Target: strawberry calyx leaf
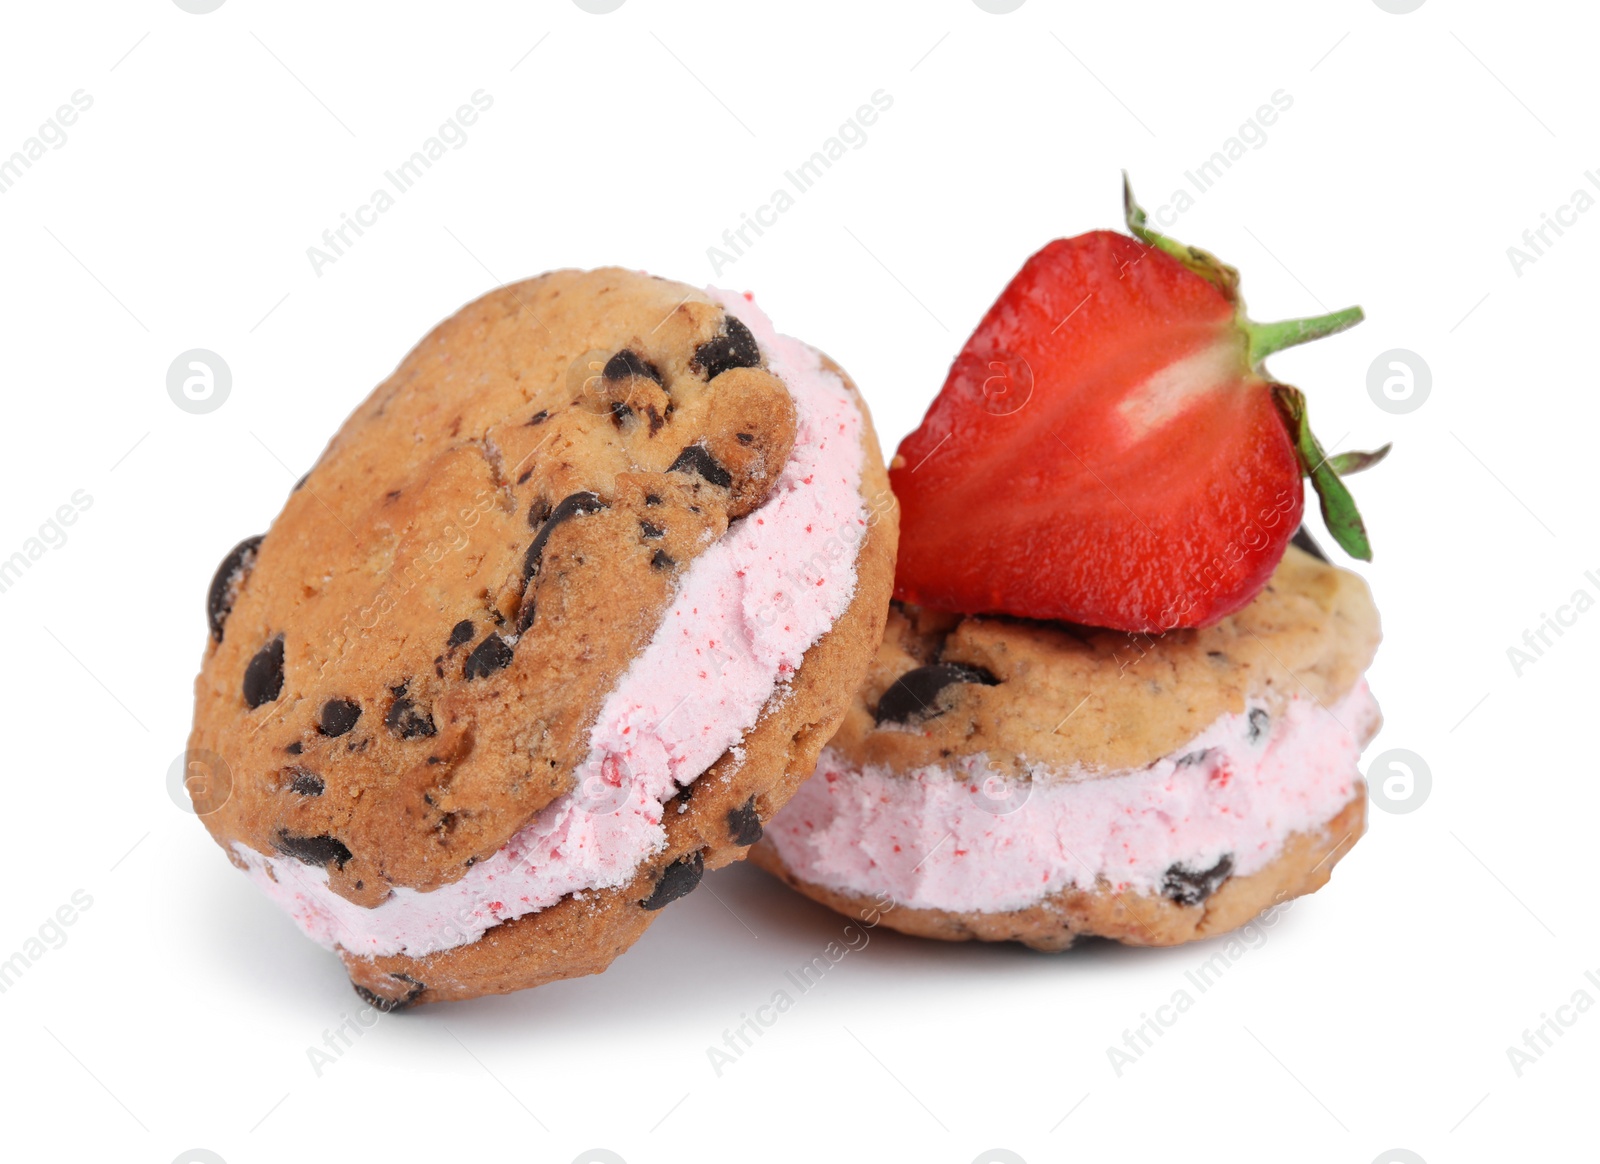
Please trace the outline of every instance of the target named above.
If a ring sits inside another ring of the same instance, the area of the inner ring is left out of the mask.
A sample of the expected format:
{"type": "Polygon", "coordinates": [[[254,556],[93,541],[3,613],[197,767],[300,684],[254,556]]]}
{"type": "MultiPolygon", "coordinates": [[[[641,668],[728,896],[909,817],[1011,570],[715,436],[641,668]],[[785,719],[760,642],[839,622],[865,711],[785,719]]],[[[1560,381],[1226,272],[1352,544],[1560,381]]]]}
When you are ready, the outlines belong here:
{"type": "MultiPolygon", "coordinates": [[[[1334,459],[1326,454],[1310,427],[1304,395],[1298,388],[1274,382],[1268,386],[1288,429],[1305,476],[1309,477],[1319,497],[1320,508],[1326,527],[1345,552],[1361,561],[1371,561],[1372,553],[1367,533],[1353,497],[1342,480],[1334,459]]],[[[1342,458],[1355,461],[1357,468],[1365,468],[1380,461],[1389,449],[1385,447],[1374,453],[1343,454],[1342,458]]]]}
{"type": "Polygon", "coordinates": [[[1251,369],[1256,371],[1267,357],[1285,349],[1341,332],[1363,321],[1364,313],[1358,305],[1320,316],[1261,324],[1247,318],[1239,291],[1239,271],[1205,250],[1178,242],[1149,228],[1147,214],[1134,198],[1128,175],[1123,171],[1123,195],[1126,224],[1130,232],[1141,241],[1164,252],[1220,289],[1236,309],[1236,324],[1246,335],[1251,369]]]}
{"type": "Polygon", "coordinates": [[[1135,202],[1128,175],[1123,171],[1123,198],[1126,224],[1130,233],[1146,244],[1166,253],[1191,271],[1219,288],[1230,303],[1243,307],[1238,295],[1239,272],[1210,253],[1202,249],[1184,244],[1149,228],[1146,212],[1135,202]]]}
{"type": "Polygon", "coordinates": [[[1355,451],[1335,454],[1329,458],[1329,464],[1339,476],[1343,477],[1370,468],[1382,461],[1392,449],[1392,443],[1387,443],[1378,449],[1368,452],[1355,451]]]}
{"type": "Polygon", "coordinates": [[[1235,310],[1234,324],[1245,338],[1249,371],[1266,380],[1295,449],[1304,476],[1309,478],[1317,492],[1324,521],[1341,548],[1358,560],[1371,561],[1372,551],[1362,518],[1342,476],[1372,467],[1389,454],[1391,444],[1371,452],[1351,452],[1328,456],[1310,428],[1304,395],[1299,389],[1272,380],[1262,367],[1265,358],[1285,349],[1341,332],[1363,321],[1365,315],[1359,305],[1319,316],[1260,324],[1248,318],[1239,289],[1239,271],[1203,249],[1179,242],[1150,228],[1147,214],[1134,198],[1126,170],[1123,174],[1123,201],[1127,228],[1137,239],[1175,259],[1187,269],[1216,286],[1235,310]]]}

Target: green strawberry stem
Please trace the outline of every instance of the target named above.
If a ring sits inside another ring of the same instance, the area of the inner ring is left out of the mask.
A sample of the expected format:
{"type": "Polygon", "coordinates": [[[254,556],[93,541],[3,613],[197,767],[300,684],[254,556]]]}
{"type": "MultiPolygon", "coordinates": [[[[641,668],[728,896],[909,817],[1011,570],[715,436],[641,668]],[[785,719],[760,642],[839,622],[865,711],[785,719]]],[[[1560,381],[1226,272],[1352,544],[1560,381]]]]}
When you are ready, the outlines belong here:
{"type": "MultiPolygon", "coordinates": [[[[1259,325],[1247,317],[1239,289],[1239,271],[1203,249],[1183,244],[1149,228],[1147,215],[1134,198],[1126,171],[1122,172],[1125,219],[1129,232],[1147,245],[1160,250],[1218,288],[1235,310],[1235,324],[1245,336],[1250,371],[1265,376],[1261,362],[1276,352],[1346,330],[1364,319],[1362,309],[1357,306],[1315,317],[1259,325]]],[[[1373,452],[1351,452],[1328,457],[1310,428],[1304,395],[1299,389],[1266,379],[1293,444],[1304,476],[1309,477],[1317,493],[1324,522],[1337,543],[1352,557],[1369,562],[1373,554],[1365,528],[1353,498],[1340,476],[1374,466],[1389,453],[1389,444],[1373,452]]]]}
{"type": "MultiPolygon", "coordinates": [[[[1304,395],[1295,387],[1274,382],[1270,386],[1275,401],[1289,431],[1304,473],[1310,478],[1319,498],[1321,511],[1326,527],[1346,553],[1359,560],[1370,561],[1373,554],[1364,525],[1351,495],[1309,425],[1304,395]]],[[[1383,454],[1363,454],[1374,459],[1383,454]]]]}
{"type": "Polygon", "coordinates": [[[1282,350],[1341,332],[1363,321],[1365,315],[1359,305],[1321,316],[1262,324],[1255,323],[1241,313],[1237,321],[1248,339],[1248,356],[1251,367],[1257,370],[1265,358],[1282,350]]]}

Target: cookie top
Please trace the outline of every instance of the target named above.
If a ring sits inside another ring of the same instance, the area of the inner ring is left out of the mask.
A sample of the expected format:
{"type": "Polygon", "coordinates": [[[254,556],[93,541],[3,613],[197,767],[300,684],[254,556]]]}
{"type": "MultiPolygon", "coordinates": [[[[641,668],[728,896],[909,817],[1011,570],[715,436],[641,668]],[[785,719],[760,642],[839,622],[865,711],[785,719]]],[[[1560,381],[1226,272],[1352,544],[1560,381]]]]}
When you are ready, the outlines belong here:
{"type": "Polygon", "coordinates": [[[1296,694],[1331,705],[1353,688],[1373,658],[1379,639],[1378,614],[1361,578],[1290,547],[1266,588],[1249,606],[1211,627],[1145,635],[999,617],[965,617],[894,603],[877,659],[830,747],[854,765],[879,765],[896,773],[983,752],[998,772],[1021,776],[1029,764],[1042,764],[1068,778],[1087,779],[1142,768],[1183,746],[1223,716],[1264,704],[1274,716],[1296,694]]]}
{"type": "Polygon", "coordinates": [[[537,811],[571,790],[600,704],[655,632],[687,566],[762,503],[788,459],[796,434],[795,403],[745,325],[700,290],[629,271],[556,272],[495,291],[440,325],[348,419],[263,539],[248,539],[224,560],[208,594],[211,635],[199,680],[190,758],[219,758],[231,776],[231,795],[202,819],[225,848],[237,842],[325,869],[331,889],[358,905],[377,905],[397,886],[428,891],[497,852],[537,811]]]}

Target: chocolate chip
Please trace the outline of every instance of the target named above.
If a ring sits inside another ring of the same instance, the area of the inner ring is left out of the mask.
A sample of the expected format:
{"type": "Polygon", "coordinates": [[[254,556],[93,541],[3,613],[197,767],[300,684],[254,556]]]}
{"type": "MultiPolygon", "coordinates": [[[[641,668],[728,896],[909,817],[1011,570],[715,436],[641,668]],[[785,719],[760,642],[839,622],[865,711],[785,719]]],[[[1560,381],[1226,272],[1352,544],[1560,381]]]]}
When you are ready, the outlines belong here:
{"type": "Polygon", "coordinates": [[[732,483],[732,475],[701,445],[695,444],[685,447],[673,463],[668,467],[669,472],[689,472],[696,473],[712,484],[728,488],[732,483]]]}
{"type": "Polygon", "coordinates": [[[216,570],[208,590],[207,609],[208,624],[214,641],[221,642],[224,636],[224,625],[234,603],[238,589],[253,567],[257,550],[264,535],[256,535],[242,541],[231,550],[216,570]]]}
{"type": "Polygon", "coordinates": [[[651,493],[645,495],[644,501],[647,506],[658,506],[662,504],[662,499],[658,494],[651,493]]]}
{"type": "Polygon", "coordinates": [[[547,410],[540,410],[527,422],[527,426],[538,426],[548,419],[550,414],[547,410]]]}
{"type": "Polygon", "coordinates": [[[658,880],[651,895],[639,904],[646,910],[659,910],[669,903],[686,895],[698,885],[703,875],[704,865],[702,852],[697,850],[680,858],[667,866],[658,880]]]}
{"type": "Polygon", "coordinates": [[[759,346],[747,326],[731,315],[724,317],[722,333],[698,347],[691,361],[691,366],[703,372],[709,381],[729,369],[759,366],[761,361],[759,346]]]}
{"type": "Polygon", "coordinates": [[[1304,525],[1301,525],[1291,540],[1291,544],[1320,561],[1327,563],[1329,559],[1316,542],[1304,525]]]}
{"type": "Polygon", "coordinates": [[[669,569],[676,564],[674,559],[663,550],[657,549],[651,559],[651,564],[653,568],[660,570],[669,569]]]}
{"type": "Polygon", "coordinates": [[[736,434],[736,439],[741,443],[747,445],[751,444],[754,439],[754,434],[741,432],[736,434]]]}
{"type": "Polygon", "coordinates": [[[526,632],[534,623],[537,611],[537,602],[531,595],[525,595],[519,609],[516,629],[519,636],[526,632]]]}
{"type": "Polygon", "coordinates": [[[571,494],[556,505],[529,547],[524,559],[523,572],[524,581],[538,573],[546,542],[556,528],[566,521],[578,515],[596,513],[609,507],[595,493],[586,491],[571,494]]]}
{"type": "Polygon", "coordinates": [[[1198,905],[1206,900],[1231,876],[1234,865],[1232,854],[1225,854],[1214,866],[1206,870],[1193,870],[1179,863],[1174,864],[1165,871],[1162,890],[1164,895],[1178,904],[1188,906],[1198,905]]]}
{"type": "Polygon", "coordinates": [[[901,676],[881,697],[875,712],[876,723],[881,726],[886,723],[905,723],[942,714],[944,709],[935,706],[937,698],[946,687],[958,683],[998,684],[999,680],[986,669],[957,663],[941,663],[916,668],[901,676]]]}
{"type": "Polygon", "coordinates": [[[321,796],[325,789],[324,780],[317,774],[298,765],[287,769],[285,773],[291,777],[289,788],[292,792],[305,796],[321,796]]]}
{"type": "Polygon", "coordinates": [[[1182,768],[1196,765],[1203,762],[1210,753],[1210,749],[1201,749],[1179,757],[1175,763],[1175,767],[1182,768]]]}
{"type": "Polygon", "coordinates": [[[531,503],[528,513],[528,527],[536,529],[550,518],[552,514],[552,508],[547,500],[540,498],[531,503]]]}
{"type": "Polygon", "coordinates": [[[482,641],[468,656],[465,662],[463,671],[465,679],[469,681],[478,678],[486,677],[505,668],[512,660],[514,656],[513,648],[497,635],[491,634],[482,641]]]}
{"type": "Polygon", "coordinates": [[[309,865],[325,867],[331,863],[341,870],[345,863],[350,860],[352,853],[344,843],[331,835],[301,836],[291,834],[285,830],[280,830],[277,836],[277,847],[285,853],[309,865]]]}
{"type": "Polygon", "coordinates": [[[602,371],[603,378],[609,381],[620,381],[634,376],[647,378],[659,384],[663,383],[662,377],[658,369],[651,363],[628,349],[624,349],[619,351],[608,360],[602,371]]]}
{"type": "Polygon", "coordinates": [[[734,844],[740,846],[753,845],[763,837],[762,821],[755,807],[755,799],[752,795],[742,806],[728,811],[726,818],[730,836],[734,844]]]}
{"type": "Polygon", "coordinates": [[[402,739],[435,736],[436,728],[429,712],[418,710],[407,694],[408,685],[403,683],[390,690],[395,697],[385,716],[385,724],[392,733],[402,739]]]}
{"type": "Polygon", "coordinates": [[[403,1010],[411,1006],[426,989],[425,985],[404,974],[392,973],[390,977],[409,984],[409,988],[404,996],[397,998],[390,998],[380,995],[365,987],[352,982],[353,989],[363,1001],[382,1013],[391,1013],[403,1010]]]}
{"type": "Polygon", "coordinates": [[[609,406],[610,417],[615,427],[622,428],[625,421],[631,418],[634,414],[633,410],[625,404],[619,401],[612,401],[609,406]]]}
{"type": "Polygon", "coordinates": [[[463,619],[454,625],[448,639],[448,648],[453,649],[463,645],[473,639],[475,627],[471,619],[463,619]]]}
{"type": "Polygon", "coordinates": [[[362,714],[362,707],[357,703],[349,700],[333,699],[324,703],[319,716],[319,730],[325,735],[331,737],[342,736],[353,728],[362,714]]]}
{"type": "Polygon", "coordinates": [[[649,539],[656,539],[664,536],[665,530],[648,521],[640,520],[639,526],[642,537],[649,539]]]}
{"type": "Polygon", "coordinates": [[[413,1000],[409,997],[404,997],[397,999],[387,999],[362,986],[352,983],[353,989],[365,1003],[381,1013],[391,1013],[408,1009],[413,1000]]]}
{"type": "Polygon", "coordinates": [[[242,685],[243,695],[248,707],[253,709],[278,698],[283,686],[284,638],[280,633],[260,649],[250,661],[245,670],[242,685]]]}
{"type": "Polygon", "coordinates": [[[1248,718],[1247,741],[1253,744],[1257,742],[1269,731],[1271,720],[1270,714],[1264,708],[1254,708],[1249,713],[1248,718]]]}

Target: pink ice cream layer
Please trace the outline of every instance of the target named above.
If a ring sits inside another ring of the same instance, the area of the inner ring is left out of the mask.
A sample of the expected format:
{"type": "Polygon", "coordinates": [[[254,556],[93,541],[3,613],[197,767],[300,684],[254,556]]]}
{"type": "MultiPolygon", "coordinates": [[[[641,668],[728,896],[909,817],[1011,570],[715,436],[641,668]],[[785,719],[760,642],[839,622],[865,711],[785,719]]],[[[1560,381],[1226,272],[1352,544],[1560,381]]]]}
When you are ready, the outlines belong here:
{"type": "Polygon", "coordinates": [[[329,889],[325,869],[233,845],[254,881],[315,941],[360,955],[424,955],[472,942],[499,923],[547,908],[568,895],[625,885],[645,860],[665,847],[664,804],[743,738],[775,695],[781,696],[806,652],[840,617],[856,591],[855,558],[869,522],[860,494],[864,458],[862,414],[839,376],[823,368],[818,352],[776,331],[749,297],[713,290],[708,293],[752,330],[772,372],[782,379],[794,400],[798,424],[793,450],[766,501],[693,560],[649,644],[607,695],[591,730],[577,789],[551,803],[493,856],[473,866],[458,880],[427,892],[399,887],[375,909],[357,906],[329,889]]]}
{"type": "Polygon", "coordinates": [[[854,767],[834,748],[824,748],[816,772],[768,825],[766,834],[789,870],[805,881],[856,895],[888,894],[903,907],[994,913],[1025,908],[1069,886],[1092,888],[1103,880],[1119,891],[1158,894],[1174,865],[1193,873],[1212,869],[1228,855],[1235,875],[1250,875],[1270,863],[1294,833],[1319,833],[1363,787],[1357,765],[1363,744],[1377,725],[1379,710],[1363,680],[1331,707],[1297,696],[1274,718],[1258,707],[1221,717],[1186,745],[1144,769],[1116,772],[1062,771],[1027,763],[1029,779],[1005,778],[991,771],[985,753],[896,774],[878,766],[854,767]]]}

